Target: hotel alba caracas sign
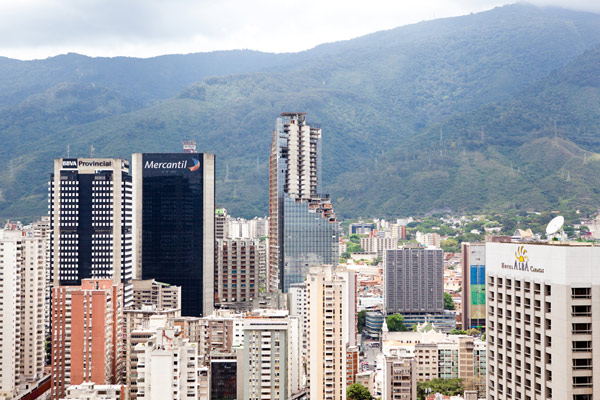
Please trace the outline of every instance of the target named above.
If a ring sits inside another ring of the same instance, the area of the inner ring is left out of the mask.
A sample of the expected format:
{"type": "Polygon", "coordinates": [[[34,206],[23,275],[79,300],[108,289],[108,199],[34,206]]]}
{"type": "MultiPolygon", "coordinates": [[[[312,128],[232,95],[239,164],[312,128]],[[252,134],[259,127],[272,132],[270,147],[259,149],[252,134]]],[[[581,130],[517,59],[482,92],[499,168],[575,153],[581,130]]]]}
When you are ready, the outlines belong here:
{"type": "Polygon", "coordinates": [[[544,268],[541,268],[530,263],[528,253],[524,246],[518,246],[515,252],[514,257],[514,263],[502,263],[502,269],[506,269],[522,271],[537,273],[544,273],[544,268]]]}

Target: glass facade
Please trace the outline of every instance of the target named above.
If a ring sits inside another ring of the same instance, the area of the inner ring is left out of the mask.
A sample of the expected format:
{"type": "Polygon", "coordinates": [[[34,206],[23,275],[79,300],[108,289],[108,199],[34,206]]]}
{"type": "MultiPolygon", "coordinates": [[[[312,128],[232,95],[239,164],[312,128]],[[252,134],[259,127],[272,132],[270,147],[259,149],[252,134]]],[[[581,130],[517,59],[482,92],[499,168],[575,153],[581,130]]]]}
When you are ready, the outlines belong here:
{"type": "Polygon", "coordinates": [[[220,360],[211,362],[211,372],[210,399],[221,400],[237,400],[237,363],[235,360],[229,361],[223,361],[220,360]]]}
{"type": "Polygon", "coordinates": [[[284,234],[283,247],[283,284],[284,292],[287,292],[291,284],[303,283],[310,265],[321,264],[328,264],[337,265],[339,261],[339,223],[330,221],[330,219],[319,212],[319,208],[311,209],[309,201],[298,201],[286,196],[284,200],[284,220],[283,227],[284,234]]]}
{"type": "Polygon", "coordinates": [[[155,279],[160,282],[181,286],[181,294],[182,316],[201,316],[203,308],[203,241],[204,167],[202,154],[172,153],[168,154],[142,154],[142,185],[143,189],[142,206],[142,279],[155,279]]]}

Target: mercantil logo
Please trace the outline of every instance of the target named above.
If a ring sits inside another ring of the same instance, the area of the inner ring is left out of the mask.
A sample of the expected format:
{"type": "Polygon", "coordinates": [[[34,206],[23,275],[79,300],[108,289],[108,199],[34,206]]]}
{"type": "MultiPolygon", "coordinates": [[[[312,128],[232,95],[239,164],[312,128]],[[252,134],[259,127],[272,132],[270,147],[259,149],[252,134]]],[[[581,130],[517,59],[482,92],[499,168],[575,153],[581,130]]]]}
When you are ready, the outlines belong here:
{"type": "Polygon", "coordinates": [[[196,171],[200,168],[200,164],[198,160],[194,158],[192,158],[194,164],[191,168],[190,166],[189,169],[191,172],[195,172],[196,171]]]}

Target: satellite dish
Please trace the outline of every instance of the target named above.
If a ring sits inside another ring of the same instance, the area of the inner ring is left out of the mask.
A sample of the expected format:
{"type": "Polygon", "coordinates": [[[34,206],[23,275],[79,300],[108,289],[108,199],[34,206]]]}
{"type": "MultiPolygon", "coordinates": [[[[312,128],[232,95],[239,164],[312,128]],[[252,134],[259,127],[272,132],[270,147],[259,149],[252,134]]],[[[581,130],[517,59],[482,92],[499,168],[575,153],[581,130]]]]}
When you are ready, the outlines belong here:
{"type": "Polygon", "coordinates": [[[560,231],[561,230],[564,223],[564,217],[562,216],[558,216],[554,218],[553,218],[547,226],[546,229],[546,235],[552,235],[560,231]]]}

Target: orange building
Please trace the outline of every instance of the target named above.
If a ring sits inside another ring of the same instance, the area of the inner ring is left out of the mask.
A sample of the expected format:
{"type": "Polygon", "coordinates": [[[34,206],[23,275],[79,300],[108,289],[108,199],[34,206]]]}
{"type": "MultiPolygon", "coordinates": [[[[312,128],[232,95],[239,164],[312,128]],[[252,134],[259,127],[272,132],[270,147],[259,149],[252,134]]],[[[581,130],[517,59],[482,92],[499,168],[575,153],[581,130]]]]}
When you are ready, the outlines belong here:
{"type": "Polygon", "coordinates": [[[68,286],[54,287],[52,294],[52,374],[51,399],[58,399],[64,397],[66,388],[72,385],[78,385],[84,382],[93,382],[99,385],[121,383],[123,363],[122,352],[123,318],[123,284],[116,284],[110,279],[84,279],[80,286],[68,286]]]}

